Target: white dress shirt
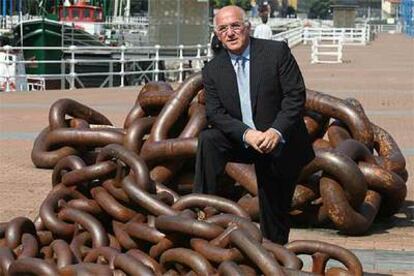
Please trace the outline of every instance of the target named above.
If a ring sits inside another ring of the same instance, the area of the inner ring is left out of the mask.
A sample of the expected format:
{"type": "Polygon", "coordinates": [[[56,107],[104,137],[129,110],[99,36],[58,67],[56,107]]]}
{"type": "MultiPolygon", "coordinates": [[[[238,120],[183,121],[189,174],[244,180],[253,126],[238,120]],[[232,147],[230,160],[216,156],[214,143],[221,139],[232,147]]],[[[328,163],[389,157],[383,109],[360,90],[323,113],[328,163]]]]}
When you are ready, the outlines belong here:
{"type": "MultiPolygon", "coordinates": [[[[254,124],[252,112],[251,108],[250,89],[250,43],[241,55],[236,55],[228,52],[233,66],[236,73],[237,80],[239,93],[241,111],[242,111],[243,122],[247,125],[252,129],[256,129],[254,124]],[[236,61],[241,58],[243,63],[244,71],[246,79],[242,81],[238,78],[242,77],[238,75],[238,66],[242,65],[236,61]]],[[[274,128],[269,128],[277,133],[281,137],[280,141],[282,144],[286,142],[285,141],[282,134],[278,130],[274,128]]],[[[247,130],[243,133],[243,141],[245,141],[245,137],[247,130]]]]}
{"type": "Polygon", "coordinates": [[[272,31],[270,27],[266,24],[259,24],[254,30],[254,35],[252,35],[256,38],[265,39],[271,39],[272,35],[272,31]]]}

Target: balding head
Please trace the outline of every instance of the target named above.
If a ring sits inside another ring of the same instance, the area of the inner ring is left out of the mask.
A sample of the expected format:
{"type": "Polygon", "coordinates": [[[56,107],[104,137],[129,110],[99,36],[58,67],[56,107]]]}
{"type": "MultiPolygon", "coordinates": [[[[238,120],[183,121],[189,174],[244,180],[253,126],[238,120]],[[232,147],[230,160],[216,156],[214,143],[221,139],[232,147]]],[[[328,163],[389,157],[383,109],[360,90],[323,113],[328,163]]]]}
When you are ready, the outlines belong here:
{"type": "Polygon", "coordinates": [[[234,54],[241,54],[249,43],[250,23],[246,19],[246,14],[244,10],[237,6],[230,5],[232,6],[226,6],[219,10],[214,19],[215,32],[218,38],[222,43],[224,47],[234,54]]]}
{"type": "Polygon", "coordinates": [[[214,26],[218,25],[217,24],[217,19],[220,19],[220,17],[223,17],[229,14],[234,14],[243,22],[247,20],[247,17],[245,11],[241,8],[237,6],[233,5],[228,5],[230,6],[226,6],[220,9],[216,14],[213,21],[214,26]]]}

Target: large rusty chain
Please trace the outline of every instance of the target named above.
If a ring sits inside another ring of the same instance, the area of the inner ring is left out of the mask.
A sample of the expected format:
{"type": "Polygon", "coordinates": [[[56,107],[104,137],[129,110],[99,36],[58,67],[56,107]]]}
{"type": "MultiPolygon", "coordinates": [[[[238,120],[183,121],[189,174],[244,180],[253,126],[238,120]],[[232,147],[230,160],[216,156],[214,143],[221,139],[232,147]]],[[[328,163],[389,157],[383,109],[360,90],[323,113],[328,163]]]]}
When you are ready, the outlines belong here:
{"type": "MultiPolygon", "coordinates": [[[[49,116],[49,124],[38,136],[32,149],[32,161],[39,168],[53,168],[52,189],[40,207],[39,214],[33,221],[27,218],[19,217],[0,224],[0,275],[20,275],[26,273],[37,275],[183,275],[362,275],[362,267],[358,259],[350,251],[335,245],[314,241],[294,241],[284,246],[275,244],[262,237],[258,224],[258,206],[256,176],[252,165],[227,163],[219,196],[191,194],[198,134],[206,126],[204,93],[200,74],[194,74],[175,90],[165,82],[153,82],[146,84],[140,92],[134,106],[126,117],[123,128],[116,128],[105,116],[89,107],[70,99],[61,99],[51,106],[49,116]],[[312,258],[311,271],[304,271],[302,262],[298,255],[309,254],[312,258]],[[343,263],[342,267],[327,265],[330,258],[343,263]]],[[[329,222],[344,234],[357,235],[365,234],[377,216],[390,216],[399,210],[405,198],[407,175],[404,157],[390,134],[369,121],[361,105],[354,99],[342,100],[326,94],[307,90],[305,122],[316,152],[316,158],[303,169],[294,194],[291,215],[294,222],[317,226],[325,226],[329,222]]]]}

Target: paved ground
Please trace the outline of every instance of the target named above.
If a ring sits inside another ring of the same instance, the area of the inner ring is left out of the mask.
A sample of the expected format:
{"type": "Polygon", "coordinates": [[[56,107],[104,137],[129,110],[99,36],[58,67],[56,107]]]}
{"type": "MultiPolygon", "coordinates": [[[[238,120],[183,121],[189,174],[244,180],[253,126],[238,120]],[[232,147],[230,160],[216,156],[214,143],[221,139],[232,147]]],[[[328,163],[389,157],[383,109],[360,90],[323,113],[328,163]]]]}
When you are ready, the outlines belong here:
{"type": "MultiPolygon", "coordinates": [[[[409,174],[414,177],[414,40],[401,35],[382,35],[368,46],[360,46],[344,47],[344,64],[310,64],[310,46],[300,46],[292,49],[302,70],[307,86],[312,89],[328,93],[342,98],[355,97],[362,103],[370,119],[391,133],[405,154],[409,174]]],[[[4,93],[0,95],[0,221],[6,221],[16,216],[27,216],[32,218],[37,214],[40,204],[50,189],[51,170],[35,169],[29,158],[33,142],[39,131],[47,125],[49,107],[55,100],[65,97],[76,99],[103,112],[116,126],[122,126],[123,120],[134,102],[139,88],[126,88],[124,89],[101,89],[69,91],[51,91],[35,93],[4,93]]],[[[291,240],[304,239],[314,239],[330,242],[353,250],[361,259],[368,275],[414,275],[414,182],[412,176],[408,182],[408,194],[406,202],[401,211],[392,218],[375,223],[368,235],[361,237],[351,237],[341,236],[335,230],[313,229],[293,229],[291,240]]]]}
{"type": "Polygon", "coordinates": [[[386,221],[376,222],[369,235],[362,237],[349,237],[339,236],[336,231],[315,229],[294,229],[291,239],[318,239],[334,243],[353,250],[364,260],[364,268],[370,271],[379,271],[387,273],[406,275],[414,275],[414,150],[414,40],[400,35],[382,35],[376,40],[366,47],[344,47],[344,64],[310,64],[310,48],[302,46],[294,48],[293,52],[302,70],[308,88],[329,93],[341,98],[354,97],[362,103],[371,121],[379,125],[391,133],[405,155],[410,176],[407,184],[408,188],[408,194],[406,202],[400,213],[386,221]]]}

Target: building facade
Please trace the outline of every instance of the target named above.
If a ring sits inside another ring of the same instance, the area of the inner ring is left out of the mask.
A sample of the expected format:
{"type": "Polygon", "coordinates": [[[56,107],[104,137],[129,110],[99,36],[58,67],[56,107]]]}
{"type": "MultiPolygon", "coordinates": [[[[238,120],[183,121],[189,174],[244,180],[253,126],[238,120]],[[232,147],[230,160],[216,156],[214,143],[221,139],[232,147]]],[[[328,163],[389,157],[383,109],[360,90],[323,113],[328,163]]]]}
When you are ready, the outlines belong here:
{"type": "Polygon", "coordinates": [[[385,19],[393,19],[398,20],[399,16],[399,8],[401,1],[399,0],[382,0],[382,18],[385,19]]]}

